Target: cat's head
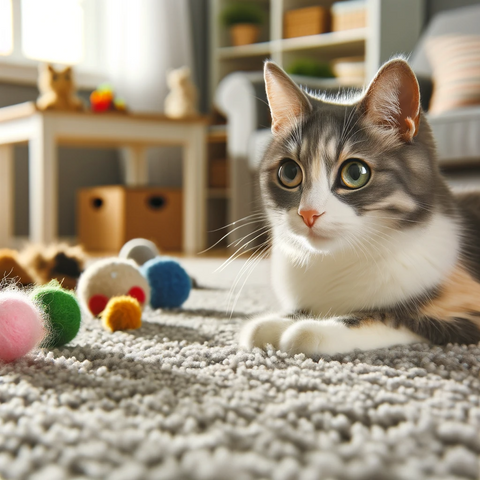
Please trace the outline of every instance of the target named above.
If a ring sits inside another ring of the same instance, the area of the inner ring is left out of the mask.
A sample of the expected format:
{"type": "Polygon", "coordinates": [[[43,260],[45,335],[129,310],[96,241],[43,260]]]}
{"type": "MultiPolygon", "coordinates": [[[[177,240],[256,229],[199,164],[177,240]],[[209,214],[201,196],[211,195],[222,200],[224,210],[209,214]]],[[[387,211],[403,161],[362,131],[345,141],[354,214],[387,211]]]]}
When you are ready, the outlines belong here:
{"type": "Polygon", "coordinates": [[[40,67],[39,76],[39,88],[42,93],[50,91],[54,91],[58,93],[69,93],[75,90],[72,68],[71,67],[67,67],[62,70],[56,70],[51,64],[45,64],[40,67]]]}
{"type": "Polygon", "coordinates": [[[275,63],[265,63],[265,82],[272,118],[272,130],[274,137],[261,164],[260,180],[265,207],[273,228],[275,241],[291,250],[297,250],[303,253],[329,252],[370,245],[373,249],[398,232],[426,221],[432,213],[436,184],[441,181],[435,159],[435,151],[431,131],[421,111],[419,89],[415,75],[403,59],[394,59],[384,65],[364,93],[351,98],[331,98],[304,93],[275,63]]]}

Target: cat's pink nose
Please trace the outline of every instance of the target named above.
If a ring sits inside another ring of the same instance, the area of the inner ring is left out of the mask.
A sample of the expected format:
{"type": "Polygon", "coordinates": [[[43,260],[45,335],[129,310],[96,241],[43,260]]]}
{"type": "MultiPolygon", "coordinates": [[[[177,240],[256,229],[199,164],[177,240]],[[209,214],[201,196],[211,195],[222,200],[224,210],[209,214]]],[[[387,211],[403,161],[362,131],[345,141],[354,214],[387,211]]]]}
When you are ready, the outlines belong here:
{"type": "Polygon", "coordinates": [[[316,220],[325,212],[321,213],[316,210],[299,210],[299,214],[303,219],[304,223],[310,228],[312,228],[316,221],[316,220]]]}

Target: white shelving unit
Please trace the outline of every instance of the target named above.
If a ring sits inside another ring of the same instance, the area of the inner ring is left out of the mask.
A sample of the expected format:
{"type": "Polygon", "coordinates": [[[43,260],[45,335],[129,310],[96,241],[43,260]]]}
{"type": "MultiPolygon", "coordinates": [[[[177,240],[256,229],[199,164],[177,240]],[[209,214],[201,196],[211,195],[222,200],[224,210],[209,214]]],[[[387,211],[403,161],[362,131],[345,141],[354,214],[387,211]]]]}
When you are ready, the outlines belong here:
{"type": "MultiPolygon", "coordinates": [[[[299,58],[311,58],[326,61],[349,57],[363,57],[365,64],[365,78],[363,84],[367,84],[382,64],[396,54],[407,54],[412,51],[418,40],[423,24],[424,0],[366,0],[367,24],[365,28],[349,30],[285,39],[283,33],[284,13],[293,9],[318,5],[330,8],[336,0],[241,0],[245,1],[256,1],[265,11],[267,21],[262,27],[259,43],[237,47],[231,46],[229,32],[220,22],[219,17],[222,10],[231,0],[210,0],[211,61],[210,82],[210,94],[212,99],[219,82],[228,74],[237,71],[262,71],[265,59],[272,59],[283,68],[287,68],[292,61],[299,58]]],[[[227,224],[250,214],[253,196],[246,186],[249,178],[246,141],[244,147],[237,146],[233,149],[227,138],[227,154],[230,165],[230,189],[223,192],[226,204],[227,224]]],[[[325,88],[340,86],[340,82],[333,79],[325,80],[325,88]]],[[[220,198],[220,192],[210,192],[210,198],[220,198]]],[[[236,239],[235,232],[230,238],[236,239]]],[[[362,86],[357,83],[351,86],[362,86]]]]}
{"type": "Polygon", "coordinates": [[[320,60],[328,61],[345,57],[365,57],[367,83],[381,65],[394,54],[411,52],[418,38],[423,24],[424,0],[366,0],[367,16],[367,28],[321,34],[287,39],[283,39],[283,25],[285,12],[292,9],[318,5],[329,8],[335,0],[243,0],[254,1],[263,7],[267,21],[263,24],[259,43],[238,47],[231,46],[229,34],[226,28],[220,24],[219,17],[222,10],[231,0],[211,0],[210,6],[211,24],[211,95],[220,80],[229,73],[240,70],[261,70],[265,59],[271,59],[284,68],[293,60],[300,57],[313,57],[320,60]]]}

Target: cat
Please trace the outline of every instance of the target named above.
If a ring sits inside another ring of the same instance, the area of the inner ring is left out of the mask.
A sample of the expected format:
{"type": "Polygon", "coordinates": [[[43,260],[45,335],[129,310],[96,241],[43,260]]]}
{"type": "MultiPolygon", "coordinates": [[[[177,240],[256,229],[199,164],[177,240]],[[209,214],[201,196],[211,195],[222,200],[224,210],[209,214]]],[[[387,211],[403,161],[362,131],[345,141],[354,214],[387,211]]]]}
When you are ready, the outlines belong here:
{"type": "Polygon", "coordinates": [[[271,227],[273,287],[284,310],[283,314],[268,314],[247,323],[240,332],[239,344],[248,349],[270,345],[285,352],[310,356],[344,354],[358,349],[367,350],[417,342],[477,344],[480,339],[480,195],[472,192],[453,195],[440,173],[436,158],[435,144],[427,119],[420,106],[420,91],[415,75],[404,58],[393,58],[381,68],[363,94],[353,98],[317,96],[304,92],[275,63],[267,62],[264,71],[266,90],[272,118],[273,139],[266,152],[260,167],[260,185],[266,213],[271,227]]]}
{"type": "Polygon", "coordinates": [[[67,67],[61,71],[57,71],[52,65],[48,64],[40,66],[38,84],[39,90],[41,95],[38,98],[36,104],[39,110],[81,111],[85,108],[82,102],[75,94],[75,87],[73,79],[73,72],[71,67],[67,67]]]}

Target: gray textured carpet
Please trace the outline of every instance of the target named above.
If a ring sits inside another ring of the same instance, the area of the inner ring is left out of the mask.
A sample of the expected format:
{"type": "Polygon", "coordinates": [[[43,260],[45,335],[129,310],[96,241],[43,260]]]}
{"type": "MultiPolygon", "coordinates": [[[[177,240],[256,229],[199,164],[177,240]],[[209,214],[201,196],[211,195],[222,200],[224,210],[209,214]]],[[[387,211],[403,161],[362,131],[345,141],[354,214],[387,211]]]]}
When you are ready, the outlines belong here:
{"type": "MultiPolygon", "coordinates": [[[[51,352],[40,351],[16,363],[0,366],[0,475],[7,479],[59,480],[69,478],[91,478],[119,480],[154,479],[276,479],[280,480],[349,479],[446,479],[479,477],[480,427],[480,349],[476,347],[429,347],[423,344],[311,361],[301,355],[293,358],[271,351],[239,352],[234,338],[246,315],[264,311],[272,301],[265,286],[265,263],[252,281],[248,282],[231,319],[224,313],[228,290],[195,290],[182,311],[146,313],[144,325],[139,331],[106,333],[97,321],[85,319],[80,335],[69,346],[51,352]]],[[[187,262],[187,267],[202,283],[213,284],[212,262],[187,262]]],[[[217,278],[217,284],[226,286],[232,278],[217,278]]]]}

